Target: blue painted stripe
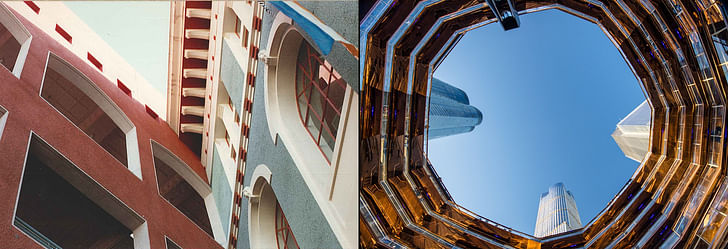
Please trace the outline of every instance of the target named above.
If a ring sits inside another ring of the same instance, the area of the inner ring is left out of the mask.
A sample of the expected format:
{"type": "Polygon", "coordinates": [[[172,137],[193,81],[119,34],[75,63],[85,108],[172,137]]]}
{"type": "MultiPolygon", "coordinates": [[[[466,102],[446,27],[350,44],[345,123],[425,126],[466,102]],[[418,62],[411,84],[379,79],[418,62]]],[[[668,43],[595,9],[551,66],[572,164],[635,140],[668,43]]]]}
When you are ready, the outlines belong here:
{"type": "Polygon", "coordinates": [[[335,41],[348,42],[336,36],[341,36],[337,34],[332,34],[324,29],[323,24],[309,13],[302,9],[294,8],[293,3],[284,1],[271,1],[267,3],[272,5],[289,17],[303,29],[313,40],[319,51],[321,51],[324,55],[328,55],[332,49],[333,45],[335,41]]]}

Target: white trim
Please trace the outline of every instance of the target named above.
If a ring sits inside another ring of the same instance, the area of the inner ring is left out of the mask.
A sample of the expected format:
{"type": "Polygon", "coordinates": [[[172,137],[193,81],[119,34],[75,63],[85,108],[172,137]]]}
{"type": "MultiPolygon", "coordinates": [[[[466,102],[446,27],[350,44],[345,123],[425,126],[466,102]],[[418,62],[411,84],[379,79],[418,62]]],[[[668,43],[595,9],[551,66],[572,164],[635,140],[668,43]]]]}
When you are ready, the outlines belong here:
{"type": "MultiPolygon", "coordinates": [[[[21,45],[20,49],[13,68],[12,73],[16,78],[20,78],[21,73],[28,54],[29,49],[32,38],[31,34],[4,4],[0,4],[0,25],[4,26],[13,36],[21,45]]],[[[4,66],[0,66],[0,67],[5,68],[4,66]]]]}
{"type": "Polygon", "coordinates": [[[345,248],[356,247],[358,239],[358,203],[357,198],[359,190],[358,181],[359,136],[358,131],[358,95],[351,86],[347,84],[345,95],[341,111],[341,116],[331,163],[332,171],[331,177],[328,183],[327,204],[331,206],[329,217],[326,219],[335,219],[337,222],[330,222],[333,231],[338,231],[341,236],[339,237],[341,246],[345,248]]]}
{"type": "MultiPolygon", "coordinates": [[[[232,150],[231,146],[227,145],[223,138],[215,138],[213,141],[215,151],[217,151],[221,165],[220,165],[223,169],[223,174],[226,179],[227,183],[227,189],[233,190],[236,183],[236,174],[235,161],[229,156],[232,150]]],[[[214,163],[207,167],[211,168],[215,167],[214,163]]],[[[214,161],[214,154],[213,156],[213,163],[214,161]]],[[[212,182],[209,183],[212,184],[212,182]]]]}
{"type": "MultiPolygon", "coordinates": [[[[279,119],[274,120],[273,116],[278,116],[280,112],[278,109],[278,102],[274,93],[277,93],[277,89],[273,89],[277,84],[270,83],[276,81],[277,68],[278,62],[274,65],[264,64],[264,68],[263,77],[265,82],[264,93],[264,104],[266,112],[266,117],[268,122],[271,138],[276,138],[278,135],[278,126],[282,124],[279,119]]],[[[281,42],[283,35],[276,33],[281,32],[285,29],[292,27],[292,21],[290,18],[279,12],[274,19],[268,38],[268,43],[266,47],[269,48],[266,57],[278,57],[281,42]],[[276,44],[274,47],[274,41],[276,44]]]]}
{"type": "Polygon", "coordinates": [[[222,84],[220,75],[221,59],[222,55],[223,31],[222,25],[225,18],[225,11],[219,10],[221,4],[223,5],[227,2],[217,2],[213,1],[211,10],[213,17],[216,13],[219,18],[210,18],[210,34],[221,38],[219,39],[210,39],[208,45],[207,69],[213,79],[205,78],[206,86],[204,99],[205,103],[205,113],[211,117],[203,119],[203,125],[202,142],[200,152],[201,164],[206,167],[206,173],[209,180],[212,176],[212,168],[214,144],[217,127],[217,105],[219,101],[219,85],[222,84]],[[217,60],[213,60],[216,56],[217,60]]]}
{"type": "MultiPolygon", "coordinates": [[[[84,135],[93,140],[89,135],[74,123],[52,104],[45,99],[42,95],[43,90],[48,67],[51,67],[60,74],[75,85],[81,91],[88,97],[93,100],[96,105],[108,115],[119,128],[125,133],[127,151],[127,169],[142,181],[141,165],[139,155],[138,140],[134,124],[128,118],[122,109],[117,106],[111,98],[107,95],[91,80],[79,70],[59,56],[49,51],[48,54],[40,89],[38,95],[40,97],[74,126],[81,130],[84,135]]],[[[102,147],[106,152],[110,154],[106,149],[102,147]]],[[[94,141],[97,145],[102,146],[94,141]]]]}
{"type": "Polygon", "coordinates": [[[180,116],[178,112],[181,105],[182,91],[181,83],[182,75],[182,66],[184,50],[182,44],[182,39],[180,35],[184,32],[184,22],[185,18],[184,7],[185,1],[170,1],[170,18],[168,46],[167,80],[166,101],[166,110],[165,108],[167,122],[171,129],[179,136],[180,132],[180,116]]]}
{"type": "Polygon", "coordinates": [[[151,248],[150,243],[150,239],[147,222],[146,221],[133,230],[133,234],[134,246],[135,249],[149,249],[151,248]]]}
{"type": "Polygon", "coordinates": [[[138,137],[136,127],[133,127],[125,133],[126,135],[127,163],[127,167],[129,171],[130,171],[141,180],[142,178],[142,172],[140,160],[139,146],[138,141],[138,137]]]}
{"type": "Polygon", "coordinates": [[[270,184],[272,176],[272,173],[269,168],[265,165],[261,164],[256,167],[253,172],[251,176],[252,181],[250,182],[252,183],[256,182],[258,178],[262,178],[263,179],[270,184]]]}
{"type": "Polygon", "coordinates": [[[21,47],[13,69],[13,75],[14,75],[18,78],[20,78],[29,50],[32,37],[28,37],[26,40],[21,43],[21,47]]]}
{"type": "Polygon", "coordinates": [[[0,107],[0,141],[2,141],[2,136],[9,114],[9,113],[6,108],[4,108],[1,104],[0,107]]]}
{"type": "Polygon", "coordinates": [[[224,233],[224,229],[222,223],[215,199],[212,193],[211,193],[203,197],[207,209],[208,217],[211,227],[215,241],[222,246],[226,246],[228,244],[229,236],[224,233]]]}
{"type": "MultiPolygon", "coordinates": [[[[351,87],[347,84],[345,89],[345,93],[342,106],[340,115],[339,128],[336,135],[337,141],[334,146],[331,161],[331,166],[333,169],[333,174],[331,175],[329,195],[328,198],[331,201],[333,198],[334,193],[334,189],[336,185],[337,174],[342,163],[341,158],[342,156],[342,148],[345,144],[340,141],[346,138],[345,136],[347,131],[347,125],[351,118],[349,117],[351,109],[353,95],[353,91],[351,87]]],[[[349,162],[343,162],[344,164],[349,162]]]]}
{"type": "Polygon", "coordinates": [[[272,173],[266,165],[262,164],[256,167],[252,176],[251,184],[250,188],[254,198],[250,198],[248,202],[248,231],[250,248],[277,248],[277,244],[275,230],[275,216],[277,200],[271,185],[272,173]]]}

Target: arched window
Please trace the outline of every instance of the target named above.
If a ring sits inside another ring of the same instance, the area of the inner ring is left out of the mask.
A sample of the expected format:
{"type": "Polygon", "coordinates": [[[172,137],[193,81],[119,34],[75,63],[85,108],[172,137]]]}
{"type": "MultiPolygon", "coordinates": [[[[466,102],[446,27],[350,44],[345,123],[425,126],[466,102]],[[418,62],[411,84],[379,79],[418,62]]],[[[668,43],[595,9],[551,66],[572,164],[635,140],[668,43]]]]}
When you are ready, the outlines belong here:
{"type": "Polygon", "coordinates": [[[29,32],[24,28],[20,22],[4,5],[0,4],[0,65],[10,71],[14,75],[19,78],[30,46],[31,36],[29,32]]]}
{"type": "Polygon", "coordinates": [[[298,104],[299,115],[307,130],[318,146],[321,151],[329,163],[332,157],[346,88],[346,83],[331,65],[313,48],[304,40],[301,43],[297,59],[296,68],[296,100],[298,104]]]}
{"type": "Polygon", "coordinates": [[[276,203],[276,236],[277,244],[279,249],[299,249],[298,245],[293,234],[286,218],[280,206],[280,204],[276,203]]]}
{"type": "Polygon", "coordinates": [[[187,165],[173,153],[157,142],[152,140],[151,144],[157,184],[158,194],[199,227],[203,231],[215,239],[222,238],[222,226],[212,214],[216,211],[215,201],[210,186],[196,173],[187,165]]]}
{"type": "Polygon", "coordinates": [[[251,177],[251,185],[248,194],[243,193],[249,200],[248,204],[249,212],[249,235],[251,248],[268,248],[291,249],[298,249],[299,247],[291,228],[286,218],[282,208],[270,183],[272,174],[266,165],[259,165],[255,169],[251,177]]]}
{"type": "Polygon", "coordinates": [[[40,94],[44,99],[71,122],[133,173],[141,179],[141,172],[136,132],[134,125],[123,112],[98,86],[70,64],[54,54],[50,52],[40,94]]]}

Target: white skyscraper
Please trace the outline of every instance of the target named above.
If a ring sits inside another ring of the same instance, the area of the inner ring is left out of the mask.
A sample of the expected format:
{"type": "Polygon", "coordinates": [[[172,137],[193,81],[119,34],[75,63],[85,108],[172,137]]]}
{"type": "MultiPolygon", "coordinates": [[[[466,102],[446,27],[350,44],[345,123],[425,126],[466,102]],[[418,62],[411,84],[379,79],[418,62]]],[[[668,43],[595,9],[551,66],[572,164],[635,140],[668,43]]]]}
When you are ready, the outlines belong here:
{"type": "Polygon", "coordinates": [[[575,200],[571,192],[566,189],[564,183],[556,183],[550,187],[548,192],[543,193],[540,198],[539,208],[537,218],[534,235],[537,237],[544,237],[577,229],[582,227],[575,200]]]}
{"type": "Polygon", "coordinates": [[[625,156],[638,162],[642,161],[648,152],[650,131],[651,115],[651,109],[647,101],[645,101],[641,104],[617,124],[616,128],[612,135],[613,138],[625,155],[625,156]]]}

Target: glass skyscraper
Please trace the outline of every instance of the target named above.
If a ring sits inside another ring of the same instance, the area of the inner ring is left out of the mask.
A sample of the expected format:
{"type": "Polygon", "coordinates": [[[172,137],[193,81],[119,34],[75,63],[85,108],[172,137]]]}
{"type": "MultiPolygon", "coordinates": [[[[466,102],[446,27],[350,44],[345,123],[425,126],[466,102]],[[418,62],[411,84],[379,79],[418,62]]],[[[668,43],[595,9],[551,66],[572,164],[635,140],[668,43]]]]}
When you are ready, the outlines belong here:
{"type": "Polygon", "coordinates": [[[638,162],[640,162],[645,158],[649,146],[649,142],[651,117],[651,110],[647,101],[645,101],[618,123],[615,130],[612,134],[613,138],[625,155],[625,156],[638,162]]]}
{"type": "Polygon", "coordinates": [[[570,191],[568,191],[563,183],[556,183],[549,188],[548,192],[543,193],[540,198],[539,208],[537,218],[534,235],[537,237],[543,237],[566,232],[577,229],[582,227],[575,200],[570,191]]]}
{"type": "Polygon", "coordinates": [[[438,79],[432,77],[432,86],[430,100],[430,118],[429,139],[433,139],[453,135],[469,132],[473,130],[475,126],[479,125],[482,121],[483,116],[480,110],[470,105],[468,96],[464,91],[438,79]]]}

